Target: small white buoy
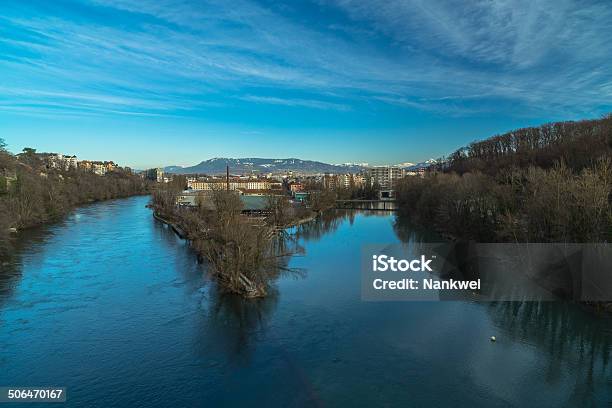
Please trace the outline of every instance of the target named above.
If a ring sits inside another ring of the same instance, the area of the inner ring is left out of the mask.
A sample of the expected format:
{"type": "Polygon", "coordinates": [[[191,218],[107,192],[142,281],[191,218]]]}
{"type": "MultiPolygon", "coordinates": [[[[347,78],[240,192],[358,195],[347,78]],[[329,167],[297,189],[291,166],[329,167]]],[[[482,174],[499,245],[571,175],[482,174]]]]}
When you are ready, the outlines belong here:
{"type": "Polygon", "coordinates": [[[493,343],[494,342],[496,341],[496,337],[495,336],[491,336],[490,339],[493,343]]]}

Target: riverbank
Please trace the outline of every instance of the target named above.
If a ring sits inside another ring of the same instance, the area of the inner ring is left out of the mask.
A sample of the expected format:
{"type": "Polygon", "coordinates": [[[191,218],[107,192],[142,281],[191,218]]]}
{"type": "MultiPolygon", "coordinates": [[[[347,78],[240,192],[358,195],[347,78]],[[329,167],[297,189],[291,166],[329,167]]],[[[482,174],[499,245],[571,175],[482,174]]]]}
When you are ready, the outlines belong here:
{"type": "MultiPolygon", "coordinates": [[[[22,218],[19,227],[13,226],[19,221],[13,217],[10,221],[7,217],[0,221],[3,225],[0,231],[0,263],[4,263],[10,258],[12,249],[11,243],[13,239],[17,239],[22,232],[60,221],[72,212],[85,206],[107,201],[138,196],[146,196],[151,193],[147,190],[143,191],[138,191],[131,193],[112,194],[102,198],[91,198],[81,201],[73,202],[68,206],[64,206],[50,214],[36,218],[22,218]]],[[[0,210],[10,208],[16,204],[16,202],[10,202],[11,197],[4,196],[0,195],[0,210]]]]}
{"type": "Polygon", "coordinates": [[[158,214],[153,210],[152,213],[154,218],[164,224],[169,226],[177,235],[179,238],[183,239],[187,239],[187,236],[184,230],[177,225],[168,220],[167,220],[158,214]]]}
{"type": "Polygon", "coordinates": [[[108,201],[140,196],[147,196],[151,194],[150,191],[144,191],[131,194],[120,195],[97,199],[89,199],[85,201],[75,203],[70,207],[65,209],[60,213],[55,213],[52,217],[42,220],[33,220],[20,228],[10,227],[8,232],[16,233],[33,228],[39,227],[51,223],[57,222],[77,209],[85,206],[108,201]]]}
{"type": "Polygon", "coordinates": [[[317,212],[313,211],[309,214],[302,217],[298,217],[294,219],[280,227],[278,228],[283,229],[287,229],[296,227],[313,221],[320,217],[324,210],[317,212]]]}
{"type": "Polygon", "coordinates": [[[10,238],[17,231],[39,226],[56,221],[80,206],[106,200],[150,193],[150,186],[148,182],[127,169],[116,167],[102,175],[81,168],[57,166],[50,164],[45,154],[38,154],[32,149],[25,149],[23,154],[13,155],[3,149],[0,142],[0,258],[6,258],[11,252],[10,238]]]}

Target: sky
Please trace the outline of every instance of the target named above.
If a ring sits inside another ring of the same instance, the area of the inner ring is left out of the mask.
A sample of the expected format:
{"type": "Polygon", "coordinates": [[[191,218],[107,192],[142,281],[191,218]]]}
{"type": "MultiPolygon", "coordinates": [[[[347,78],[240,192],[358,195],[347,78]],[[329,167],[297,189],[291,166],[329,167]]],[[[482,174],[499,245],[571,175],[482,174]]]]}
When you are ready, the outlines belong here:
{"type": "Polygon", "coordinates": [[[3,1],[0,13],[0,135],[15,154],[27,146],[43,151],[77,154],[80,159],[110,160],[136,168],[194,164],[213,157],[301,158],[332,163],[361,162],[384,164],[421,161],[446,155],[465,144],[513,129],[552,121],[595,118],[612,111],[612,7],[608,1],[536,0],[439,1],[435,0],[323,0],[278,2],[242,0],[145,0],[3,1]]]}

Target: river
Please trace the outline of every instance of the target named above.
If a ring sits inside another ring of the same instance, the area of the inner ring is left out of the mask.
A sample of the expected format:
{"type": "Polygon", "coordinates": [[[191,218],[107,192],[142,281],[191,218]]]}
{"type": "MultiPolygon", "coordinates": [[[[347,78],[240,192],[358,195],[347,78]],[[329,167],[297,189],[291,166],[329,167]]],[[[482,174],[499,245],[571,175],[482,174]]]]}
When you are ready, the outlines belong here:
{"type": "Polygon", "coordinates": [[[253,302],[221,294],[187,244],[152,217],[145,196],[93,204],[76,210],[61,222],[20,234],[14,261],[0,272],[0,386],[67,386],[67,406],[108,407],[281,406],[369,407],[374,406],[501,407],[525,406],[554,407],[610,406],[612,402],[612,322],[564,303],[361,302],[359,254],[363,242],[397,243],[428,239],[429,235],[396,221],[392,212],[332,212],[303,230],[298,241],[304,251],[290,259],[289,266],[302,272],[280,277],[271,297],[253,302]],[[494,334],[498,342],[488,340],[494,334]]]}

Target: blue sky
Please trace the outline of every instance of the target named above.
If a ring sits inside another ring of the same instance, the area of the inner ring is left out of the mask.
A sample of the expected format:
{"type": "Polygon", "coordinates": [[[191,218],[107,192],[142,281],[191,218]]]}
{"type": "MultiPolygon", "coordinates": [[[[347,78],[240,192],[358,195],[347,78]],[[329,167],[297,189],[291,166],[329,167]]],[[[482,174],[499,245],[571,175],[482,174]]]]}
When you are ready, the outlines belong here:
{"type": "Polygon", "coordinates": [[[442,156],[469,142],[515,128],[557,120],[591,118],[612,111],[612,8],[607,1],[532,0],[528,1],[340,0],[277,3],[269,1],[102,0],[56,1],[3,1],[0,13],[0,135],[15,153],[27,145],[41,150],[77,154],[80,158],[113,160],[137,168],[176,164],[191,165],[212,157],[296,157],[336,163],[349,162],[396,163],[442,156]]]}

